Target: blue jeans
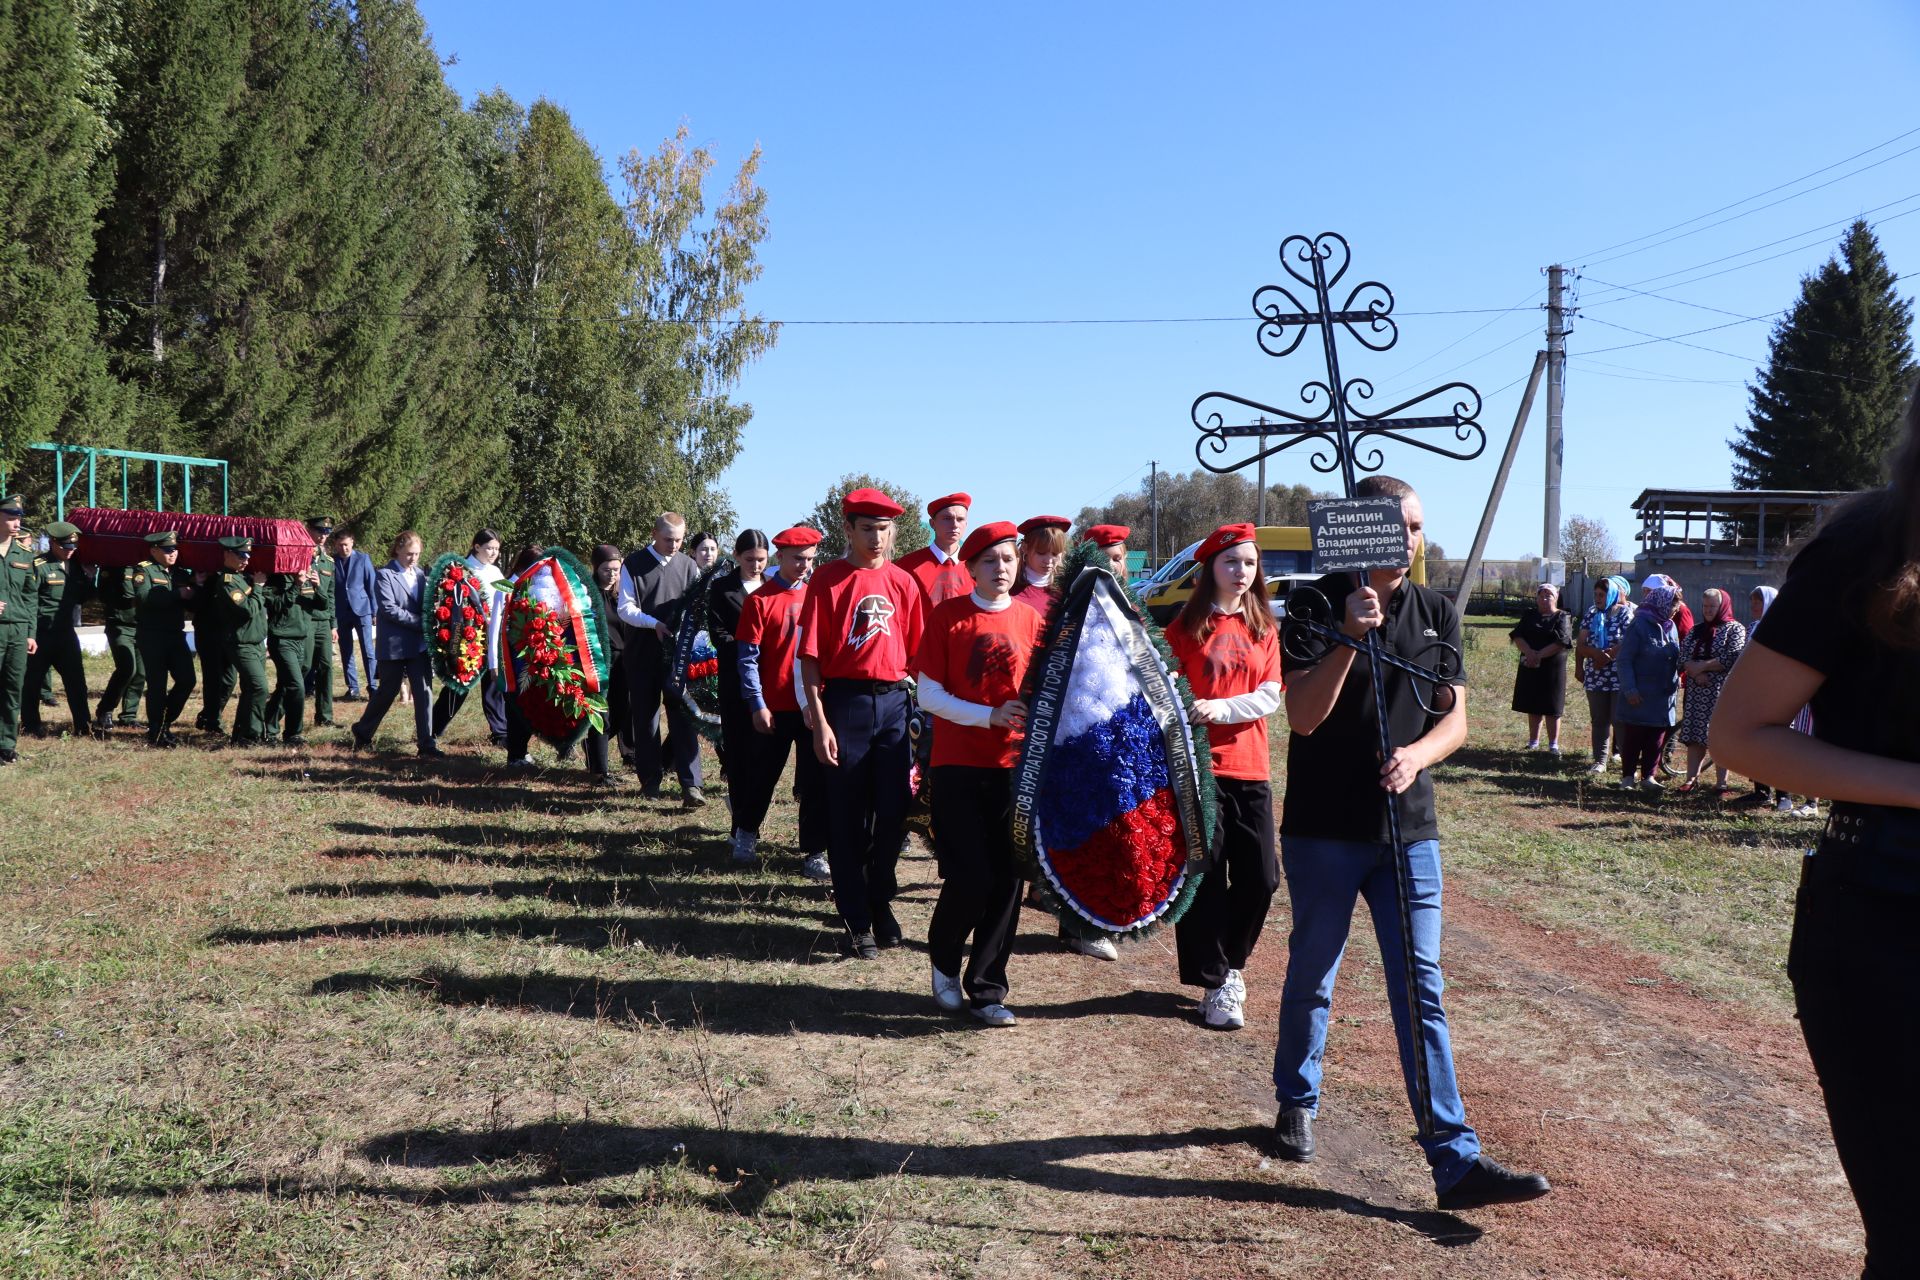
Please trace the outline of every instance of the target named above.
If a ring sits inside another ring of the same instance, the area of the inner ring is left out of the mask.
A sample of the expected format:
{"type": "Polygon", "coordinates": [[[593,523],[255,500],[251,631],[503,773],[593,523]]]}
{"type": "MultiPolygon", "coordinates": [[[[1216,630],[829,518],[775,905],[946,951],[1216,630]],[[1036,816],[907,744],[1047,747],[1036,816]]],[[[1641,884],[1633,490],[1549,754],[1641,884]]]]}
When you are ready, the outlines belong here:
{"type": "Polygon", "coordinates": [[[339,656],[349,696],[360,696],[363,688],[371,695],[375,662],[373,656],[374,632],[374,620],[372,616],[360,618],[347,614],[337,615],[336,624],[339,640],[339,656]],[[359,665],[355,661],[356,640],[359,653],[359,665]]]}
{"type": "MultiPolygon", "coordinates": [[[[1356,897],[1365,897],[1374,922],[1409,1100],[1415,1099],[1413,1044],[1392,849],[1388,844],[1283,836],[1281,859],[1291,901],[1293,921],[1275,1057],[1274,1079],[1279,1105],[1317,1111],[1333,989],[1350,930],[1356,897]]],[[[1475,1131],[1467,1124],[1454,1070],[1447,1021],[1442,1002],[1444,983],[1440,967],[1442,880],[1437,839],[1409,845],[1419,1029],[1426,1051],[1434,1135],[1421,1140],[1438,1189],[1445,1192],[1471,1168],[1481,1148],[1475,1131]]]]}

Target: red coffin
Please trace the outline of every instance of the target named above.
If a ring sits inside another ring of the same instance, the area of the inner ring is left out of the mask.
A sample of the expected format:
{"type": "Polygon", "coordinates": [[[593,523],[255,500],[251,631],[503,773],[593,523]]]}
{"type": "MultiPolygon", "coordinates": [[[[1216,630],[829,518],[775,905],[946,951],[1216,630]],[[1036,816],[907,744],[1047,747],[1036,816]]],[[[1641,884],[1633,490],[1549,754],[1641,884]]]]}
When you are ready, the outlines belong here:
{"type": "Polygon", "coordinates": [[[181,548],[178,565],[197,570],[219,570],[224,563],[218,538],[242,535],[254,539],[250,568],[279,573],[298,573],[309,567],[315,546],[313,537],[300,521],[131,510],[83,508],[69,512],[67,519],[82,530],[77,560],[106,567],[130,566],[147,560],[151,549],[144,535],[169,530],[178,532],[181,548]]]}

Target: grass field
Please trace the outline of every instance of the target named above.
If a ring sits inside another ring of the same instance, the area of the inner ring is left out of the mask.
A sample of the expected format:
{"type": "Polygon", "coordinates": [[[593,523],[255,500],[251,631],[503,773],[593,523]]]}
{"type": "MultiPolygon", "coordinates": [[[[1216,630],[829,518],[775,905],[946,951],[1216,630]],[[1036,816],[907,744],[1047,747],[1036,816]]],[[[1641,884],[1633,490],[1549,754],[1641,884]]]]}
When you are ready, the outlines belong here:
{"type": "MultiPolygon", "coordinates": [[[[1469,1109],[1495,1153],[1553,1176],[1557,1195],[1535,1205],[1459,1217],[1435,1213],[1393,1060],[1377,956],[1362,918],[1341,980],[1318,1165],[1272,1166],[1256,1141],[1272,1114],[1266,1075],[1287,924],[1283,891],[1250,977],[1249,1027],[1235,1036],[1204,1031],[1173,974],[1170,939],[1148,939],[1108,965],[1057,951],[1049,918],[1028,911],[1011,975],[1019,1028],[987,1031],[934,1010],[918,945],[866,964],[842,959],[830,903],[783,852],[754,872],[726,866],[724,805],[691,815],[627,788],[593,790],[577,763],[508,775],[473,705],[448,735],[449,761],[417,762],[397,707],[375,756],[350,756],[343,729],[312,732],[307,752],[151,752],[133,740],[24,742],[25,762],[0,774],[9,908],[0,919],[0,1274],[29,1276],[1092,1275],[1796,1275],[1843,1272],[1858,1239],[1792,1019],[1782,969],[1797,859],[1812,824],[1721,810],[1708,798],[1627,796],[1588,786],[1576,694],[1565,763],[1522,751],[1503,627],[1474,626],[1471,744],[1440,773],[1449,891],[1449,1001],[1469,1109]]],[[[903,865],[904,924],[918,939],[939,883],[923,849],[903,865]]],[[[793,811],[783,796],[770,821],[773,846],[790,837],[793,811]]]]}

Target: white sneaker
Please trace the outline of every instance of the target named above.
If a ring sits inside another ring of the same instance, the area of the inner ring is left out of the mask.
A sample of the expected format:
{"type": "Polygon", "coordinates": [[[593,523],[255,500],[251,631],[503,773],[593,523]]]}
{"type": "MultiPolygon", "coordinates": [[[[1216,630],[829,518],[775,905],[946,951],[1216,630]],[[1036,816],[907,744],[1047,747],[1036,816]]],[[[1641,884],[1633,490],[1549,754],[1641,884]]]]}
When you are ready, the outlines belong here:
{"type": "Polygon", "coordinates": [[[509,759],[508,764],[509,769],[524,770],[533,769],[537,767],[534,761],[529,756],[522,756],[509,759]]]}
{"type": "Polygon", "coordinates": [[[1817,819],[1820,815],[1817,806],[1811,802],[1790,811],[1792,816],[1802,818],[1817,819]]]}
{"type": "Polygon", "coordinates": [[[802,873],[807,879],[818,882],[826,882],[831,880],[832,874],[826,855],[822,853],[807,854],[802,865],[802,873]]]}
{"type": "Polygon", "coordinates": [[[1553,756],[1557,758],[1563,754],[1559,743],[1550,743],[1547,748],[1548,752],[1553,756]]]}
{"type": "Polygon", "coordinates": [[[1003,1005],[995,1003],[982,1007],[976,1007],[971,1010],[973,1016],[989,1026],[1001,1027],[1016,1025],[1016,1019],[1013,1013],[1003,1005]]]}
{"type": "Polygon", "coordinates": [[[1228,984],[1217,988],[1209,989],[1202,1001],[1201,1007],[1204,1024],[1212,1029],[1231,1030],[1241,1029],[1245,1025],[1242,1003],[1228,984]]]}
{"type": "Polygon", "coordinates": [[[931,987],[933,996],[939,1008],[946,1012],[959,1012],[966,1004],[958,977],[945,975],[935,966],[931,966],[931,987]]]}
{"type": "Polygon", "coordinates": [[[1599,760],[1592,763],[1587,770],[1588,774],[1594,776],[1603,776],[1609,771],[1609,764],[1604,760],[1599,760]]]}
{"type": "Polygon", "coordinates": [[[732,836],[732,862],[737,866],[751,865],[757,862],[757,833],[735,832],[732,836]]]}
{"type": "Polygon", "coordinates": [[[1107,961],[1118,961],[1119,955],[1116,944],[1108,937],[1090,938],[1071,937],[1065,940],[1070,949],[1082,955],[1107,961]]]}
{"type": "Polygon", "coordinates": [[[1540,747],[1540,743],[1536,738],[1527,742],[1526,749],[1530,751],[1537,751],[1540,747]]]}
{"type": "Polygon", "coordinates": [[[1246,987],[1242,971],[1230,968],[1223,987],[1230,992],[1236,1002],[1244,1006],[1246,995],[1246,987]]]}

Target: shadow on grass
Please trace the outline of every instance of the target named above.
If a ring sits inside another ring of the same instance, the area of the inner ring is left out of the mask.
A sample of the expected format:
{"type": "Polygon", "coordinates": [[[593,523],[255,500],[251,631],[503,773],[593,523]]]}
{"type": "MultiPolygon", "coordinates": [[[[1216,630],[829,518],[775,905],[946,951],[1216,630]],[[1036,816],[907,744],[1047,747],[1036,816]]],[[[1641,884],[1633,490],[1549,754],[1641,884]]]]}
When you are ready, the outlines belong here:
{"type": "MultiPolygon", "coordinates": [[[[543,1189],[627,1176],[665,1167],[712,1168],[723,1178],[729,1170],[737,1185],[703,1198],[710,1210],[748,1216],[760,1214],[778,1185],[805,1181],[858,1182],[894,1176],[991,1179],[1060,1191],[1153,1199],[1184,1198],[1281,1206],[1385,1221],[1416,1231],[1438,1246],[1468,1245],[1481,1237],[1481,1229],[1451,1213],[1378,1205],[1346,1193],[1276,1182],[1222,1178],[1186,1178],[1119,1171],[1069,1163],[1104,1156],[1132,1156],[1194,1147],[1261,1146],[1267,1132],[1261,1128],[1196,1128],[1163,1133],[1074,1135],[978,1144],[920,1144],[854,1137],[585,1123],[531,1125],[480,1133],[433,1127],[399,1131],[367,1141],[361,1153],[373,1163],[415,1168],[473,1169],[509,1160],[523,1169],[531,1156],[536,1169],[491,1179],[480,1177],[448,1190],[376,1189],[371,1193],[434,1201],[472,1202],[512,1200],[543,1189]]],[[[643,1198],[601,1195],[595,1199],[606,1208],[643,1198]]]]}
{"type": "MultiPolygon", "coordinates": [[[[893,989],[845,988],[807,983],[762,983],[738,981],[653,979],[618,981],[544,973],[520,975],[476,975],[430,968],[410,977],[350,971],[321,979],[311,989],[312,996],[408,991],[445,1005],[546,1013],[591,1020],[689,1026],[697,1020],[714,1034],[789,1036],[800,1026],[846,1034],[908,1038],[957,1032],[989,1033],[966,1019],[937,1011],[929,996],[893,989]]],[[[1047,1005],[1019,1004],[1018,1015],[1025,1020],[1047,1021],[1105,1015],[1189,1019],[1189,1005],[1162,991],[1135,990],[1047,1005]]]]}
{"type": "Polygon", "coordinates": [[[371,940],[450,936],[476,936],[526,940],[596,951],[637,945],[665,954],[792,963],[810,958],[823,943],[831,945],[841,933],[838,928],[760,921],[725,923],[710,920],[623,914],[565,916],[532,913],[515,915],[372,919],[276,928],[224,928],[207,935],[210,944],[247,945],[324,940],[371,940]]]}
{"type": "Polygon", "coordinates": [[[556,770],[534,776],[454,755],[431,761],[409,756],[384,757],[371,755],[336,764],[317,760],[286,763],[257,762],[245,766],[245,771],[264,778],[297,783],[312,789],[359,792],[402,804],[452,808],[475,813],[500,813],[525,810],[546,814],[588,814],[607,811],[622,797],[640,798],[637,789],[594,790],[584,771],[556,770]]]}
{"type": "Polygon", "coordinates": [[[731,915],[786,916],[837,929],[837,920],[823,888],[806,888],[780,880],[755,881],[738,877],[710,882],[690,882],[679,877],[657,885],[650,876],[689,870],[683,858],[678,868],[626,869],[622,878],[548,876],[521,880],[498,880],[482,883],[439,882],[420,878],[311,883],[290,887],[290,895],[341,900],[404,898],[430,900],[472,898],[505,901],[534,899],[574,907],[637,907],[647,909],[671,909],[695,915],[731,915]]]}

